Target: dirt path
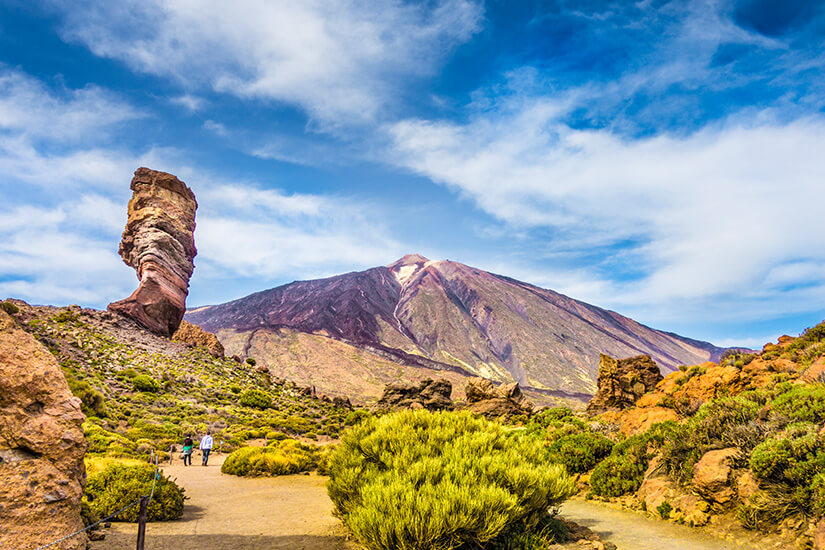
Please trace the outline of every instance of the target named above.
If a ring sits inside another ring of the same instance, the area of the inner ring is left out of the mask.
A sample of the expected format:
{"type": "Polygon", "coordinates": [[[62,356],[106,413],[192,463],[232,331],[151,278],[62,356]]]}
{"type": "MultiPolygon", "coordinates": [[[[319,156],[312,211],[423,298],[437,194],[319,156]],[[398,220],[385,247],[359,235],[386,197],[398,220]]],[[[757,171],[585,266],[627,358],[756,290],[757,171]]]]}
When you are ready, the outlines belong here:
{"type": "MultiPolygon", "coordinates": [[[[148,523],[146,534],[146,550],[170,550],[193,549],[224,550],[244,549],[339,550],[355,550],[357,546],[346,541],[343,528],[338,520],[331,515],[332,505],[326,493],[325,478],[312,474],[250,479],[221,474],[220,467],[225,457],[213,456],[208,467],[201,467],[198,456],[193,456],[194,466],[185,468],[177,459],[174,465],[164,467],[164,471],[185,488],[187,497],[183,519],[175,521],[148,523]]],[[[110,529],[104,529],[106,541],[92,543],[92,550],[122,550],[135,548],[137,524],[115,523],[110,529]]]]}
{"type": "Polygon", "coordinates": [[[748,540],[731,541],[716,537],[699,529],[676,524],[671,522],[648,518],[638,513],[615,509],[582,499],[570,499],[561,506],[561,516],[588,527],[605,539],[616,544],[619,550],[660,550],[667,549],[690,550],[764,550],[770,546],[758,544],[748,540]]]}

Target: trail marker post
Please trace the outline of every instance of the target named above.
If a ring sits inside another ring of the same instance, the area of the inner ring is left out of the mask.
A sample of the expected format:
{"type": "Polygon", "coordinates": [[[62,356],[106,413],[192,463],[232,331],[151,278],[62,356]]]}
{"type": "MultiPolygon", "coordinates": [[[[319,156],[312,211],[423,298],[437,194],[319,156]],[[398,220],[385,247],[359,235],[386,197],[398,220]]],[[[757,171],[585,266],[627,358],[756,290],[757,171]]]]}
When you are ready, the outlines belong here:
{"type": "Polygon", "coordinates": [[[149,500],[147,496],[145,496],[140,498],[140,504],[138,522],[138,529],[136,550],[144,550],[145,536],[145,530],[146,526],[148,502],[149,500]]]}

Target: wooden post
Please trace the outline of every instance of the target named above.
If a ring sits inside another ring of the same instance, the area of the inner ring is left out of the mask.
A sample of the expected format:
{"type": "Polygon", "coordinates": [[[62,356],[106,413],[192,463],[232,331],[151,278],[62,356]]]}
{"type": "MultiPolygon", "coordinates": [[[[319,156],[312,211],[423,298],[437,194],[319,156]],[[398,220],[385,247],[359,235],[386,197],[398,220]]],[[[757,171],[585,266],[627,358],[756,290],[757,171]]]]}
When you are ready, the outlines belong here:
{"type": "Polygon", "coordinates": [[[140,504],[138,522],[138,529],[136,550],[144,550],[146,521],[147,519],[148,497],[146,496],[141,497],[140,504]]]}

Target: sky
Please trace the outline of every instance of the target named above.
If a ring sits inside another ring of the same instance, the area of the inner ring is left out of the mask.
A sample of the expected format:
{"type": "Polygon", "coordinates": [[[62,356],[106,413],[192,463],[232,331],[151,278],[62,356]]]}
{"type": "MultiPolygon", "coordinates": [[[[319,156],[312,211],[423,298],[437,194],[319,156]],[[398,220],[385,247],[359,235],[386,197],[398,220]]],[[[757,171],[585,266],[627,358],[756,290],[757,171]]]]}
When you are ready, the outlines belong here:
{"type": "Polygon", "coordinates": [[[198,197],[195,269],[187,305],[220,303],[295,280],[316,278],[387,264],[408,253],[458,261],[545,287],[624,314],[650,326],[723,345],[757,346],[782,334],[795,334],[825,318],[825,2],[810,0],[605,1],[399,0],[233,0],[0,0],[0,296],[56,305],[75,303],[98,308],[132,293],[136,275],[117,255],[134,170],[141,165],[176,174],[198,197]]]}

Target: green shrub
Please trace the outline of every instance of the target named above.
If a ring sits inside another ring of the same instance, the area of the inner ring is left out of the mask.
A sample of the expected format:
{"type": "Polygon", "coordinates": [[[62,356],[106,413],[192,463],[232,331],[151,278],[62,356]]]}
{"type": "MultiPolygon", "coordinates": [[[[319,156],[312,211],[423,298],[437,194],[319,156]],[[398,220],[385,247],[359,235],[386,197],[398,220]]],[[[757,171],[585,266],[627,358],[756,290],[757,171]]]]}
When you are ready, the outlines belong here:
{"type": "MultiPolygon", "coordinates": [[[[92,516],[105,517],[119,510],[142,496],[150,494],[155,470],[153,466],[132,461],[125,462],[109,459],[102,459],[108,461],[102,469],[88,476],[84,499],[88,505],[92,516]]],[[[156,482],[153,497],[147,508],[149,521],[160,521],[180,518],[183,514],[184,490],[167,477],[161,473],[156,482]]],[[[113,521],[137,522],[139,507],[135,506],[115,517],[113,521]]]]}
{"type": "Polygon", "coordinates": [[[823,513],[823,473],[825,469],[825,438],[817,433],[817,425],[800,423],[788,427],[781,433],[758,445],[751,454],[750,465],[752,472],[764,490],[754,499],[739,509],[737,515],[745,527],[771,530],[787,517],[798,515],[821,517],[823,513]]]}
{"type": "Polygon", "coordinates": [[[448,550],[456,548],[476,548],[495,541],[501,534],[534,532],[548,518],[547,509],[558,504],[573,492],[573,484],[560,465],[546,463],[543,443],[535,438],[512,436],[504,426],[467,413],[405,411],[365,420],[345,432],[341,443],[330,459],[330,477],[328,491],[338,513],[344,522],[369,549],[448,550]]]}
{"type": "Polygon", "coordinates": [[[126,368],[116,373],[116,377],[120,379],[132,379],[136,377],[139,373],[133,368],[126,368]]]}
{"type": "Polygon", "coordinates": [[[242,387],[234,384],[229,386],[230,391],[234,394],[240,394],[242,390],[242,387]]]}
{"type": "Polygon", "coordinates": [[[133,387],[138,391],[155,393],[160,391],[160,383],[150,376],[145,374],[141,374],[134,377],[132,380],[133,387]]]}
{"type": "Polygon", "coordinates": [[[270,431],[265,434],[265,438],[271,442],[274,441],[278,441],[283,440],[288,438],[288,436],[282,432],[278,431],[270,431]]]}
{"type": "Polygon", "coordinates": [[[19,309],[18,306],[11,302],[6,301],[2,301],[0,304],[0,309],[4,310],[7,314],[13,315],[19,313],[19,309]]]}
{"type": "Polygon", "coordinates": [[[266,447],[243,447],[232,452],[226,459],[221,469],[222,473],[241,476],[272,476],[292,474],[307,470],[313,462],[313,449],[291,439],[286,439],[266,447]]]}
{"type": "Polygon", "coordinates": [[[825,421],[825,385],[817,384],[803,385],[795,387],[789,391],[780,395],[773,401],[772,410],[777,413],[785,415],[793,421],[798,421],[818,423],[825,421]]]}
{"type": "Polygon", "coordinates": [[[87,451],[88,454],[104,454],[108,456],[134,456],[136,449],[135,443],[119,434],[105,430],[100,426],[90,421],[83,423],[84,435],[89,445],[87,451]]]}
{"type": "Polygon", "coordinates": [[[756,421],[760,407],[751,400],[738,396],[730,398],[717,399],[702,406],[693,418],[685,424],[674,428],[662,449],[662,460],[670,476],[681,483],[688,483],[692,477],[693,467],[707,451],[715,448],[740,447],[745,455],[764,439],[765,427],[756,421]]]}
{"type": "Polygon", "coordinates": [[[92,387],[88,382],[82,380],[78,380],[73,376],[67,373],[66,378],[69,387],[73,395],[80,398],[83,412],[88,416],[93,416],[102,417],[106,416],[105,400],[103,395],[92,387]]]}
{"type": "Polygon", "coordinates": [[[346,426],[352,426],[371,416],[369,412],[363,409],[356,409],[348,413],[344,419],[343,424],[346,426]]]}
{"type": "Polygon", "coordinates": [[[77,321],[80,317],[78,313],[66,310],[57,314],[52,317],[52,320],[59,323],[72,322],[77,321]]]}
{"type": "Polygon", "coordinates": [[[671,504],[667,501],[663,501],[660,505],[656,507],[656,510],[659,514],[662,519],[668,519],[673,508],[671,504]]]}
{"type": "Polygon", "coordinates": [[[644,474],[650,461],[659,448],[675,433],[679,430],[679,426],[674,422],[664,422],[653,426],[647,432],[630,437],[614,446],[610,455],[599,464],[593,471],[590,478],[591,488],[596,495],[607,497],[617,497],[638,490],[642,482],[644,474]]]}
{"type": "Polygon", "coordinates": [[[591,432],[585,432],[562,437],[551,444],[548,449],[548,460],[565,466],[570,474],[587,472],[593,468],[610,453],[613,447],[613,442],[605,436],[591,432]]]}
{"type": "Polygon", "coordinates": [[[256,361],[255,359],[251,357],[247,357],[246,359],[246,363],[250,366],[254,366],[253,367],[256,365],[256,361]]]}
{"type": "Polygon", "coordinates": [[[271,396],[262,390],[252,389],[243,392],[240,397],[239,402],[241,405],[260,409],[266,409],[271,407],[272,403],[271,396]]]}

